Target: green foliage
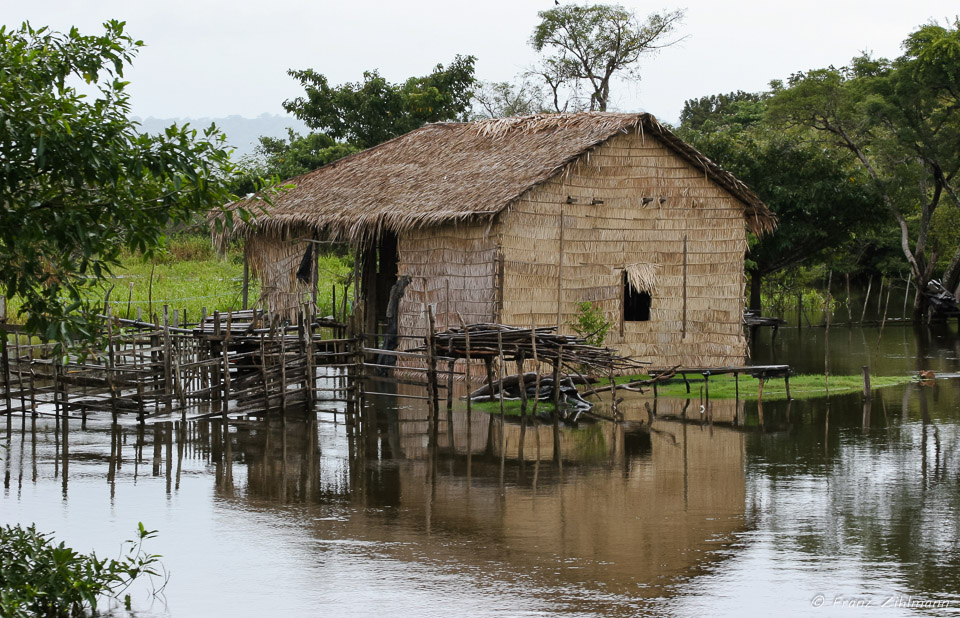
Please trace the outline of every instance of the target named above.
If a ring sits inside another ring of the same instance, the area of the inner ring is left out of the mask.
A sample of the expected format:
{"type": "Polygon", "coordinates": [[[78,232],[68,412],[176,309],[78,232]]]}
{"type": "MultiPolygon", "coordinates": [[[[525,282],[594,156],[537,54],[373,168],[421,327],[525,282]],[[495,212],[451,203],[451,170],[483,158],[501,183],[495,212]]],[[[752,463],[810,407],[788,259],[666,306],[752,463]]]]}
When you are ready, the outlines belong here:
{"type": "Polygon", "coordinates": [[[351,142],[360,148],[368,148],[413,130],[427,123],[451,120],[465,117],[469,111],[474,81],[474,56],[457,56],[448,68],[438,64],[431,74],[421,77],[412,77],[400,84],[391,84],[375,70],[364,72],[363,82],[331,86],[325,76],[311,69],[287,71],[305,88],[305,95],[283,103],[284,109],[304,122],[312,129],[324,132],[335,140],[351,142]]]}
{"type": "MultiPolygon", "coordinates": [[[[910,34],[903,46],[905,54],[893,61],[863,55],[853,59],[848,67],[818,69],[792,75],[786,85],[778,84],[770,101],[770,118],[786,130],[811,130],[821,144],[835,152],[852,154],[899,228],[901,249],[918,283],[922,286],[934,275],[940,255],[951,256],[943,278],[951,290],[960,282],[960,245],[943,245],[940,237],[930,234],[935,214],[944,197],[960,208],[960,151],[956,146],[960,141],[960,20],[945,27],[931,23],[910,34]]],[[[916,311],[924,310],[925,297],[920,294],[916,311]]]]}
{"type": "Polygon", "coordinates": [[[273,178],[287,180],[314,170],[322,166],[359,151],[358,147],[352,144],[338,142],[324,133],[314,132],[303,136],[288,128],[288,138],[275,138],[267,136],[261,136],[252,156],[244,159],[241,164],[249,170],[247,175],[239,177],[231,187],[232,191],[241,195],[249,194],[256,191],[255,178],[273,178]]]}
{"type": "MultiPolygon", "coordinates": [[[[0,28],[0,157],[0,295],[18,297],[28,331],[67,345],[97,337],[96,307],[85,300],[119,262],[123,249],[153,255],[164,243],[163,229],[232,200],[226,184],[234,173],[221,133],[213,126],[202,132],[172,125],[161,135],[142,135],[130,118],[124,71],[143,44],[126,35],[123,22],[108,21],[100,35],[82,35],[75,28],[64,34],[25,24],[18,29],[0,28]],[[84,94],[74,84],[87,83],[84,94]]],[[[249,218],[251,213],[242,209],[237,216],[249,218]]]]}
{"type": "Polygon", "coordinates": [[[539,65],[530,74],[540,76],[551,90],[556,111],[563,111],[559,103],[559,91],[565,87],[575,100],[583,89],[589,93],[589,110],[606,111],[609,102],[611,82],[614,76],[639,80],[638,61],[642,55],[652,53],[677,41],[665,41],[684,18],[684,9],[650,14],[642,24],[632,12],[619,5],[580,5],[568,4],[537,13],[541,20],[531,36],[530,43],[536,51],[544,54],[539,65]]]}
{"type": "Polygon", "coordinates": [[[737,125],[743,128],[760,123],[763,117],[767,95],[763,93],[748,93],[741,90],[727,94],[712,95],[686,101],[680,115],[681,126],[687,130],[700,131],[711,124],[723,126],[737,125]]]}
{"type": "Polygon", "coordinates": [[[578,337],[584,338],[587,344],[602,347],[611,323],[595,305],[588,301],[577,304],[577,313],[568,324],[578,337]]]}
{"type": "MultiPolygon", "coordinates": [[[[769,311],[773,315],[782,315],[789,309],[795,308],[797,297],[801,297],[804,308],[825,308],[826,299],[824,294],[817,288],[818,284],[822,289],[824,279],[827,275],[826,269],[822,267],[811,267],[797,266],[790,268],[784,269],[764,278],[762,289],[762,307],[765,312],[769,311]]],[[[834,296],[833,303],[835,307],[838,301],[834,296]]]]}
{"type": "Polygon", "coordinates": [[[55,545],[51,535],[37,532],[35,527],[7,526],[0,528],[0,615],[10,618],[80,616],[96,610],[100,598],[106,596],[118,598],[137,578],[161,576],[159,556],[143,551],[143,541],[156,536],[156,531],[148,531],[140,522],[135,540],[126,541],[120,559],[100,559],[94,554],[87,555],[79,553],[61,543],[55,545]]]}
{"type": "Polygon", "coordinates": [[[804,133],[786,133],[765,121],[766,94],[733,93],[686,102],[683,115],[690,124],[681,127],[680,134],[705,154],[720,163],[751,187],[778,217],[780,226],[775,233],[759,239],[750,249],[751,272],[765,276],[814,258],[822,258],[825,250],[836,248],[881,222],[884,214],[862,171],[848,155],[824,149],[804,133]]]}

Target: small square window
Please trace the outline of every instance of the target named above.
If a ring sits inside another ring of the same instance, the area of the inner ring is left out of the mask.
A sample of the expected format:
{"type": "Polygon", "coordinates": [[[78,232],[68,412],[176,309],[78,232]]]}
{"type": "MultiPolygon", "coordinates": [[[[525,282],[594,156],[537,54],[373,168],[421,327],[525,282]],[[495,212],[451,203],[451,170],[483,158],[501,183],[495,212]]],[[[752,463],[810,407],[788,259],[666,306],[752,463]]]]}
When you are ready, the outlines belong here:
{"type": "Polygon", "coordinates": [[[650,321],[652,298],[650,293],[637,290],[630,284],[626,272],[624,272],[623,279],[623,318],[625,322],[650,321]]]}

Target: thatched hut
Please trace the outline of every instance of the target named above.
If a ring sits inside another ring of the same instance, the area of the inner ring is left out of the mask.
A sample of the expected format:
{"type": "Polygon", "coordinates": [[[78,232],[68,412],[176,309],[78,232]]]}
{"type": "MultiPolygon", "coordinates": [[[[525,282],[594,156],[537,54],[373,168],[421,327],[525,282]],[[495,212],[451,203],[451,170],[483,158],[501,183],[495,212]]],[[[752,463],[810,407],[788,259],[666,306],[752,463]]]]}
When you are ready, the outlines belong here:
{"type": "Polygon", "coordinates": [[[399,305],[399,334],[423,334],[426,305],[434,305],[439,327],[466,322],[497,322],[519,326],[567,324],[585,300],[594,303],[613,324],[606,341],[625,354],[654,361],[658,365],[711,366],[743,363],[747,350],[743,330],[744,257],[749,231],[759,235],[773,230],[775,218],[748,187],[673,134],[649,114],[578,113],[429,125],[291,180],[295,188],[275,198],[268,217],[235,227],[232,234],[244,237],[248,261],[261,280],[266,304],[275,311],[297,306],[302,296],[294,275],[310,240],[348,241],[362,252],[362,296],[370,329],[386,315],[388,291],[402,274],[410,280],[399,305]]]}

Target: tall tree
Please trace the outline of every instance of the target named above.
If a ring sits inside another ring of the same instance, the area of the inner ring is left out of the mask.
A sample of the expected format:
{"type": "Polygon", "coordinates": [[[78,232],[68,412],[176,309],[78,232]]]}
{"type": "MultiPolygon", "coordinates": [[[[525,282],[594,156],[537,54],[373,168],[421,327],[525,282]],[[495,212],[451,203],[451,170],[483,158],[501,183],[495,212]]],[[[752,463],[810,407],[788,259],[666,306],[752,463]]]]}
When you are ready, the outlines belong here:
{"type": "Polygon", "coordinates": [[[325,76],[311,69],[287,71],[305,88],[305,95],[283,102],[284,109],[307,124],[311,129],[322,131],[337,140],[350,142],[361,148],[367,148],[403,134],[430,122],[437,122],[462,118],[469,112],[474,82],[474,56],[457,56],[448,67],[438,64],[428,76],[412,77],[400,84],[391,84],[375,70],[366,72],[362,82],[331,86],[325,76]]]}
{"type": "Polygon", "coordinates": [[[109,21],[100,35],[83,35],[75,28],[64,34],[24,24],[18,29],[0,28],[0,218],[0,295],[19,298],[27,330],[67,345],[96,337],[96,299],[103,297],[101,282],[118,263],[123,248],[150,254],[162,245],[164,227],[231,201],[226,185],[233,171],[222,135],[213,127],[201,133],[186,127],[171,126],[161,135],[142,135],[128,116],[129,104],[122,75],[143,43],[125,34],[123,22],[109,21]],[[85,95],[74,86],[82,81],[90,85],[85,95]]]}
{"type": "Polygon", "coordinates": [[[541,77],[553,93],[555,111],[561,111],[559,91],[564,86],[574,93],[588,92],[590,111],[605,111],[609,105],[612,79],[616,76],[636,80],[640,79],[638,62],[643,55],[650,55],[663,48],[677,43],[679,39],[667,40],[684,18],[684,9],[650,14],[644,22],[640,22],[634,13],[618,5],[564,5],[537,13],[541,20],[535,29],[530,41],[535,50],[544,54],[540,62],[530,73],[541,77]]]}
{"type": "Polygon", "coordinates": [[[780,224],[776,232],[755,242],[750,251],[748,271],[750,275],[750,308],[760,310],[762,281],[764,277],[818,257],[825,251],[839,247],[853,236],[879,222],[878,202],[849,156],[827,150],[801,135],[787,134],[764,122],[767,95],[736,92],[687,101],[681,115],[684,121],[678,132],[705,154],[723,165],[752,188],[778,217],[780,224]]]}
{"type": "MultiPolygon", "coordinates": [[[[812,129],[826,146],[851,153],[872,181],[887,210],[900,229],[900,246],[921,291],[934,276],[938,257],[944,250],[952,256],[943,276],[948,287],[954,290],[960,282],[960,247],[941,247],[932,242],[931,227],[935,213],[945,198],[960,208],[960,149],[956,148],[960,140],[960,21],[946,27],[930,23],[911,34],[903,43],[904,54],[893,62],[864,55],[854,59],[849,67],[820,69],[794,75],[777,90],[770,103],[771,117],[786,127],[812,129]]],[[[928,306],[927,296],[918,294],[914,306],[915,317],[922,317],[928,306]]]]}
{"type": "Polygon", "coordinates": [[[479,82],[474,92],[474,117],[481,118],[497,118],[535,114],[543,111],[544,105],[543,91],[540,87],[524,78],[520,83],[514,84],[507,82],[479,82]]]}

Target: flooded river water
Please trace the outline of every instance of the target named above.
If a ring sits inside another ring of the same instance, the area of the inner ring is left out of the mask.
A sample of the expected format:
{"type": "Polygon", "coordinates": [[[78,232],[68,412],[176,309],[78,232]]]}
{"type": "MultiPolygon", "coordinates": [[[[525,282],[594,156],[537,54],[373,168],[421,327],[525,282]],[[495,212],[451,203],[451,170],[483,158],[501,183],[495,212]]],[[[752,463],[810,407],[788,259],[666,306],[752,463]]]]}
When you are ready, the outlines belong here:
{"type": "MultiPolygon", "coordinates": [[[[554,436],[549,426],[528,429],[519,455],[519,424],[457,409],[450,424],[442,418],[436,447],[431,446],[426,408],[385,398],[370,403],[368,431],[358,440],[338,416],[322,412],[316,422],[221,424],[212,421],[111,426],[108,418],[59,426],[51,419],[15,419],[2,431],[0,524],[34,522],[78,550],[114,555],[140,522],[160,532],[146,547],[159,555],[172,576],[161,596],[140,585],[134,592],[132,613],[114,607],[114,615],[159,616],[581,616],[952,615],[960,613],[960,380],[938,379],[930,386],[914,384],[877,390],[868,406],[859,392],[837,392],[827,399],[762,404],[714,400],[709,417],[693,413],[680,423],[681,403],[662,399],[653,418],[649,400],[629,393],[621,406],[628,422],[591,424],[562,430],[559,467],[553,463],[554,436]]],[[[956,326],[930,331],[887,325],[878,345],[878,329],[830,328],[830,372],[852,374],[869,364],[874,375],[895,375],[928,368],[944,375],[960,371],[956,326]]],[[[808,328],[760,334],[752,362],[792,364],[801,372],[823,372],[825,330],[808,328]]]]}

